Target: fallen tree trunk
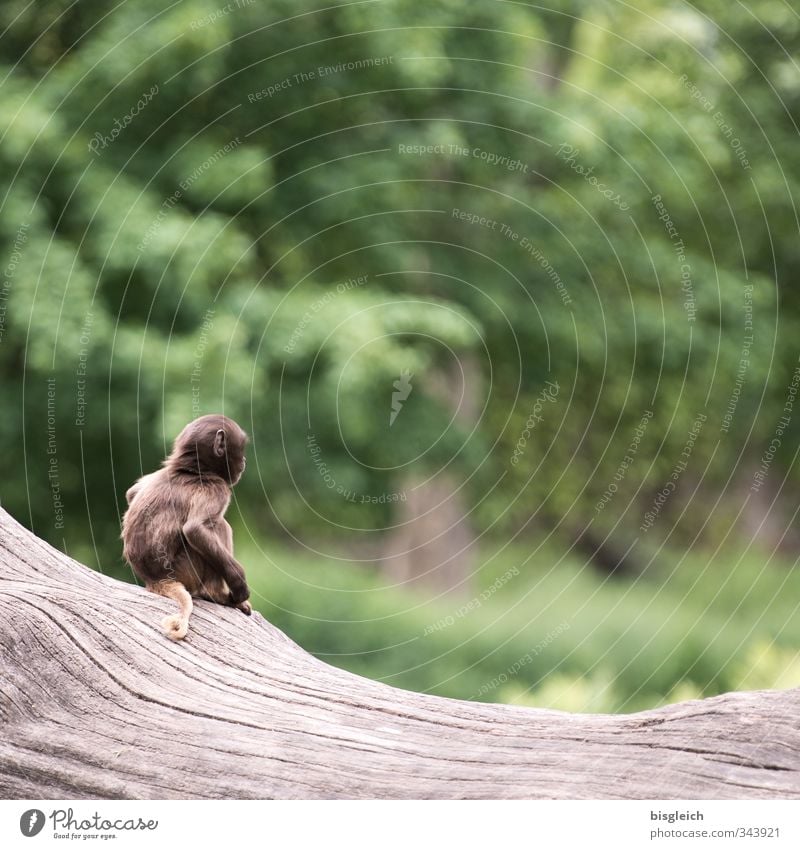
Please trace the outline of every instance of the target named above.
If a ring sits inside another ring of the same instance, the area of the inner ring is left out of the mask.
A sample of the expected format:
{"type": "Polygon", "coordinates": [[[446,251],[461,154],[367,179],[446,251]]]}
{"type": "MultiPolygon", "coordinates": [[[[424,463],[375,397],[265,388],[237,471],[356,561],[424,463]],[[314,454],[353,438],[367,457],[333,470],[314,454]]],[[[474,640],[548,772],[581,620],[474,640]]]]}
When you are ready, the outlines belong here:
{"type": "Polygon", "coordinates": [[[250,619],[233,610],[198,602],[186,642],[174,644],[162,636],[158,622],[171,609],[168,601],[89,570],[40,541],[0,510],[0,796],[13,798],[800,798],[800,691],[737,693],[626,716],[584,715],[451,700],[402,691],[343,672],[314,659],[256,613],[250,619]]]}

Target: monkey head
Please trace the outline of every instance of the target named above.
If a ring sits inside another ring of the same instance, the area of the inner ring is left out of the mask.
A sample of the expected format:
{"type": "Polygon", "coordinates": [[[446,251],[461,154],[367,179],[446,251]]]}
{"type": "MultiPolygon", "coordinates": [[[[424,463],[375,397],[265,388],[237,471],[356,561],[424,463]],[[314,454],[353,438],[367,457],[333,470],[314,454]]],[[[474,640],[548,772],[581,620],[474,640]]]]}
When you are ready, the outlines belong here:
{"type": "Polygon", "coordinates": [[[165,464],[171,470],[199,474],[215,474],[231,485],[235,485],[241,477],[246,466],[245,451],[248,437],[244,430],[233,420],[221,414],[213,414],[200,417],[189,423],[176,438],[173,449],[165,464]]]}

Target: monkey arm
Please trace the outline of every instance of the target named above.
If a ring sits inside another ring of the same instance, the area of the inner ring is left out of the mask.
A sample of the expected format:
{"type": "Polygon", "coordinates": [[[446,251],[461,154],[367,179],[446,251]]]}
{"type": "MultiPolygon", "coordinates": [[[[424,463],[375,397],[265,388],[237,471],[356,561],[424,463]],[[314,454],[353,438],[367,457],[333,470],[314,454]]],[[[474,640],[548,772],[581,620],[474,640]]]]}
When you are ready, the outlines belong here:
{"type": "Polygon", "coordinates": [[[225,580],[231,592],[231,600],[235,605],[248,599],[250,595],[243,568],[221,542],[215,526],[221,521],[209,518],[191,517],[183,525],[182,532],[190,547],[203,557],[206,562],[218,571],[225,580]]]}
{"type": "Polygon", "coordinates": [[[233,531],[231,526],[225,519],[221,519],[219,522],[221,530],[221,534],[223,537],[225,546],[231,555],[234,555],[233,538],[233,531]]]}

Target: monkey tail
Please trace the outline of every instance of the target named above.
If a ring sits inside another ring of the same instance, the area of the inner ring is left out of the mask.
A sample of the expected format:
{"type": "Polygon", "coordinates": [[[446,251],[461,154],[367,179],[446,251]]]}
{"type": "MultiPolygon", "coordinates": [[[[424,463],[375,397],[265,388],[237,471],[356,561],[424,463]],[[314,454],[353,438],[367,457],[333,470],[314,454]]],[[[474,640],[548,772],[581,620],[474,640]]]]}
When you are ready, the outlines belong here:
{"type": "Polygon", "coordinates": [[[171,639],[176,641],[181,640],[186,636],[189,621],[193,608],[193,604],[191,596],[183,584],[174,580],[165,579],[155,582],[148,582],[146,586],[149,591],[175,600],[179,606],[179,612],[164,618],[161,623],[166,635],[171,639]]]}

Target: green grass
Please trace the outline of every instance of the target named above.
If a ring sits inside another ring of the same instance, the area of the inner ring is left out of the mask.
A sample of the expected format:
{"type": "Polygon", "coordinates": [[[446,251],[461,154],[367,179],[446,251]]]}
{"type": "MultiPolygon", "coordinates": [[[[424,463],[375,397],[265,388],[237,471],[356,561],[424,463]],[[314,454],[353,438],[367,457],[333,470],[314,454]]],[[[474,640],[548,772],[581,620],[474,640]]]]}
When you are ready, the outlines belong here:
{"type": "Polygon", "coordinates": [[[800,573],[785,562],[770,562],[755,552],[739,555],[665,555],[638,580],[605,579],[578,562],[541,554],[526,564],[526,552],[518,548],[487,557],[468,594],[432,599],[425,590],[391,587],[369,566],[276,547],[261,550],[241,531],[237,535],[237,555],[246,566],[256,608],[307,650],[335,665],[399,687],[460,698],[537,704],[573,710],[628,711],[653,707],[670,700],[711,695],[740,687],[800,685],[800,615],[800,573]],[[514,566],[520,571],[482,601],[481,593],[514,566]],[[474,598],[471,609],[457,613],[474,598]]]}

